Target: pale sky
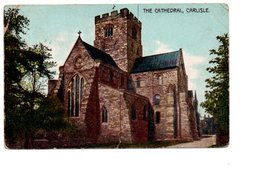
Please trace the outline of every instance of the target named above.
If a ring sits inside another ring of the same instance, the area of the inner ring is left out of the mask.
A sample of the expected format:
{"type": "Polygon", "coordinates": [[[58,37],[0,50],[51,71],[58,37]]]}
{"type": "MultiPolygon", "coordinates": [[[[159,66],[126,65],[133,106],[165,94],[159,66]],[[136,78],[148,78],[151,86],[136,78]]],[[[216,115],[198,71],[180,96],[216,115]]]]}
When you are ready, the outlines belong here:
{"type": "MultiPolygon", "coordinates": [[[[218,43],[216,39],[216,35],[222,35],[229,32],[229,16],[228,7],[224,4],[185,4],[143,5],[124,5],[120,4],[115,6],[115,10],[119,10],[122,8],[128,8],[142,23],[142,34],[143,56],[178,50],[182,48],[184,55],[184,60],[188,79],[189,89],[196,90],[199,103],[204,100],[205,83],[205,79],[210,76],[206,70],[209,61],[213,56],[209,56],[209,50],[218,47],[218,43]],[[184,13],[156,13],[155,8],[180,8],[184,13]],[[187,13],[186,8],[208,8],[209,13],[187,13]],[[144,8],[148,9],[152,7],[152,13],[144,13],[144,8]]],[[[25,15],[30,20],[29,29],[24,37],[29,46],[39,42],[43,43],[52,49],[53,60],[59,64],[56,69],[58,74],[58,67],[63,65],[71,50],[78,36],[77,32],[80,30],[82,32],[81,36],[84,41],[92,45],[94,40],[94,16],[111,12],[113,5],[47,5],[43,6],[37,5],[32,6],[20,6],[21,14],[25,15]]],[[[199,111],[203,116],[204,110],[199,106],[199,111]]],[[[4,7],[8,8],[9,6],[4,7]]]]}

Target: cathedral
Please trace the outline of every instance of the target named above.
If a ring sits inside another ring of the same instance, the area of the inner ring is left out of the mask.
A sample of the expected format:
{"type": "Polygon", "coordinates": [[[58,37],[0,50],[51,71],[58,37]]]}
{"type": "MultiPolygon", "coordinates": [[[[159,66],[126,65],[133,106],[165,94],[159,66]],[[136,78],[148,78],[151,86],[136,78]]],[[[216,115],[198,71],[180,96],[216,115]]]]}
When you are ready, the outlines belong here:
{"type": "Polygon", "coordinates": [[[57,80],[49,80],[48,85],[48,95],[56,95],[64,105],[65,115],[70,121],[85,131],[84,136],[93,143],[114,143],[118,142],[127,143],[136,143],[152,141],[181,140],[192,141],[200,138],[199,119],[197,108],[198,103],[195,92],[188,90],[188,77],[185,70],[184,57],[181,49],[171,52],[147,56],[143,56],[142,51],[141,35],[142,23],[126,8],[119,11],[113,11],[109,14],[107,13],[95,17],[95,34],[94,47],[81,39],[80,33],[74,45],[63,66],[59,66],[59,76],[57,80]]]}

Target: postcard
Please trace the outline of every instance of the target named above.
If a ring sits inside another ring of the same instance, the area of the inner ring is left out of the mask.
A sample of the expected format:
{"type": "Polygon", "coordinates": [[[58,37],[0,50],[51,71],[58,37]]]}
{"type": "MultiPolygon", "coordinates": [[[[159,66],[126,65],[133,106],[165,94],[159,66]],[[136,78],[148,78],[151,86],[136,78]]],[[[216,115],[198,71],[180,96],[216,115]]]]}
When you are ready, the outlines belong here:
{"type": "Polygon", "coordinates": [[[4,7],[4,39],[5,123],[4,130],[6,148],[13,149],[92,148],[202,148],[227,146],[229,142],[229,10],[227,4],[121,4],[77,5],[8,5],[4,7]]]}

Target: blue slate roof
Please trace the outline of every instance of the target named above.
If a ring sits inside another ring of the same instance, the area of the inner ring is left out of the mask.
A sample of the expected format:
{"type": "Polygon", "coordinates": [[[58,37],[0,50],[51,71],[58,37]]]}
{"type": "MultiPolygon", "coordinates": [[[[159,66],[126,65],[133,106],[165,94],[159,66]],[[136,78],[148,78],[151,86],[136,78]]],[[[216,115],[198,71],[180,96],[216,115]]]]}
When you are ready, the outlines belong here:
{"type": "Polygon", "coordinates": [[[110,55],[90,45],[83,41],[82,41],[86,50],[87,50],[93,59],[98,59],[105,63],[110,65],[116,68],[118,68],[117,64],[115,62],[110,55]]]}
{"type": "Polygon", "coordinates": [[[131,71],[131,73],[136,73],[150,71],[167,69],[172,68],[178,67],[179,60],[181,55],[181,51],[176,51],[172,52],[154,55],[138,58],[136,59],[133,67],[131,71]]]}

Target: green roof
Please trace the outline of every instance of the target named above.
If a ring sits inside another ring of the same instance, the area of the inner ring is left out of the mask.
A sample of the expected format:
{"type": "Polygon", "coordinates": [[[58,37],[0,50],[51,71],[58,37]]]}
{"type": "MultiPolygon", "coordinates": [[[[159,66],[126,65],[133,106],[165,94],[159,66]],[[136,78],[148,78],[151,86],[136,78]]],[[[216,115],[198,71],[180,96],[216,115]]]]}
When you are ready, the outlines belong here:
{"type": "Polygon", "coordinates": [[[178,67],[178,63],[181,55],[181,51],[176,51],[172,52],[154,55],[138,58],[136,59],[133,67],[131,71],[131,73],[136,73],[150,71],[167,69],[172,68],[178,67]]]}

